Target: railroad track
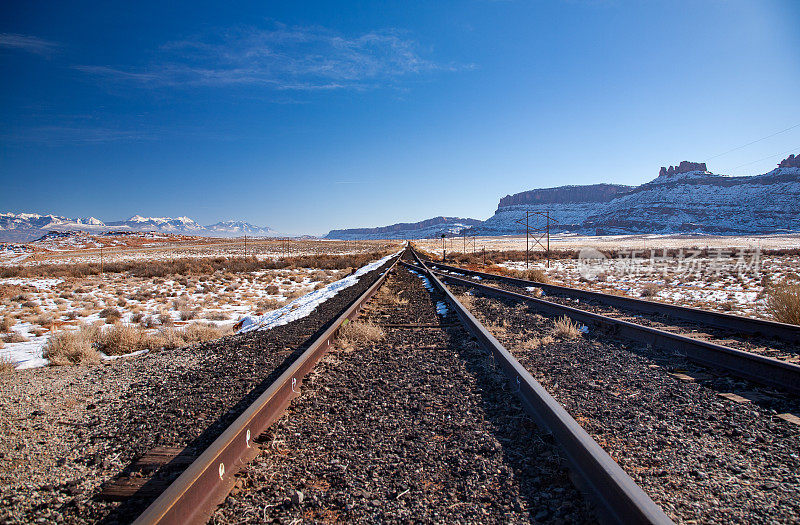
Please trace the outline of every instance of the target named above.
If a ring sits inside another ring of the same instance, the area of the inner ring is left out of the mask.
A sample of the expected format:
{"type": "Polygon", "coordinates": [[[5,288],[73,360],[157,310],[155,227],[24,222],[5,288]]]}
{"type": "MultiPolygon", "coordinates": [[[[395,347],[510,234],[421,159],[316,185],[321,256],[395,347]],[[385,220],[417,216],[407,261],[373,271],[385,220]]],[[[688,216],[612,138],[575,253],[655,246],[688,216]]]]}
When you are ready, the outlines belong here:
{"type": "Polygon", "coordinates": [[[525,302],[547,315],[558,316],[564,315],[591,327],[609,331],[633,341],[649,343],[656,347],[679,353],[699,364],[795,394],[800,393],[800,366],[797,362],[797,345],[792,341],[800,331],[798,326],[634,299],[517,279],[464,269],[434,262],[428,264],[439,270],[437,274],[447,282],[478,289],[485,293],[525,302]],[[740,323],[744,332],[755,335],[743,342],[730,333],[733,321],[740,323]],[[624,315],[623,308],[659,317],[657,321],[624,315]],[[473,281],[467,276],[478,277],[482,280],[499,282],[499,286],[491,286],[473,281]],[[694,329],[711,326],[716,328],[703,330],[703,338],[693,331],[689,322],[694,322],[694,329]],[[532,289],[545,290],[546,296],[537,298],[527,292],[532,289]],[[677,327],[670,326],[670,319],[681,319],[677,327]],[[578,300],[554,299],[551,294],[578,300]],[[768,349],[778,346],[775,354],[771,354],[768,349]],[[784,358],[778,359],[769,355],[778,355],[784,358]]]}
{"type": "Polygon", "coordinates": [[[252,520],[371,521],[420,518],[431,521],[521,521],[553,519],[618,523],[672,523],[664,510],[683,520],[774,518],[798,517],[799,461],[790,453],[800,446],[796,430],[752,410],[725,405],[702,387],[664,374],[644,343],[638,353],[602,333],[574,341],[546,341],[536,353],[522,343],[537,330],[550,330],[547,318],[518,308],[521,298],[490,287],[486,299],[477,299],[475,282],[432,272],[410,249],[362,295],[136,519],[136,523],[192,523],[252,520]],[[359,314],[384,330],[385,340],[335,344],[340,328],[359,314]],[[724,491],[720,486],[749,479],[764,486],[724,491]],[[494,335],[481,322],[506,324],[511,319],[510,329],[494,335]],[[706,409],[715,423],[699,424],[706,409]],[[765,506],[766,511],[748,508],[747,500],[765,506]],[[559,456],[572,474],[567,478],[559,456]],[[672,420],[677,413],[689,423],[672,420]]]}
{"type": "Polygon", "coordinates": [[[728,332],[750,334],[791,343],[800,343],[800,326],[773,321],[663,303],[552,284],[531,281],[458,267],[434,261],[425,261],[433,268],[499,282],[526,289],[532,287],[538,288],[548,295],[566,297],[604,305],[622,310],[637,312],[643,314],[654,314],[676,320],[683,320],[694,324],[730,331],[728,332]]]}
{"type": "MultiPolygon", "coordinates": [[[[386,329],[387,341],[379,360],[365,366],[374,375],[363,376],[364,367],[356,366],[343,376],[359,375],[373,395],[378,381],[383,415],[404,406],[409,399],[417,401],[416,413],[432,412],[432,418],[419,429],[419,435],[435,433],[439,440],[454,440],[443,452],[469,438],[477,446],[458,458],[463,476],[474,470],[468,464],[479,460],[484,468],[484,478],[468,482],[453,478],[453,465],[431,456],[428,443],[418,449],[432,470],[450,477],[451,488],[443,502],[433,502],[419,495],[441,486],[445,480],[420,479],[423,491],[415,487],[414,501],[420,510],[433,506],[432,521],[449,517],[479,522],[487,502],[502,512],[493,519],[501,522],[506,511],[540,519],[553,517],[553,499],[562,499],[555,512],[582,521],[594,521],[585,504],[577,504],[575,488],[564,475],[548,437],[525,422],[524,413],[510,401],[497,398],[507,394],[498,384],[494,367],[507,373],[503,381],[509,382],[524,410],[534,416],[547,432],[551,432],[567,460],[577,485],[586,492],[598,518],[615,523],[671,523],[668,517],[631,479],[454,298],[432,274],[428,286],[444,300],[422,307],[412,304],[413,319],[388,315],[384,304],[372,316],[386,329]],[[400,402],[387,405],[384,398],[391,398],[385,376],[390,355],[399,359],[398,378],[408,379],[408,369],[419,368],[417,380],[424,383],[407,385],[400,402]],[[459,492],[500,473],[501,492],[461,501],[459,492]],[[506,434],[499,437],[501,444],[491,442],[499,421],[506,422],[506,434]],[[402,341],[409,341],[408,331],[419,335],[401,348],[402,341]],[[444,307],[456,312],[443,321],[444,307]],[[487,469],[487,457],[500,467],[487,469]],[[545,465],[530,469],[546,457],[550,458],[545,465]],[[464,424],[473,431],[463,434],[464,424]],[[543,475],[548,481],[542,489],[543,475]]],[[[337,332],[346,319],[352,319],[384,282],[387,271],[250,407],[137,518],[136,523],[201,523],[214,513],[216,522],[238,515],[251,496],[230,497],[220,509],[214,510],[238,481],[248,487],[256,480],[272,478],[248,467],[242,476],[235,476],[268,443],[275,445],[275,437],[264,433],[300,391],[303,378],[332,346],[337,332]]],[[[395,430],[412,434],[403,438],[399,447],[388,450],[393,470],[404,464],[415,470],[416,460],[398,461],[396,454],[408,450],[408,442],[416,440],[419,420],[411,418],[410,429],[401,426],[395,430]]],[[[299,489],[281,504],[266,503],[261,509],[265,520],[271,509],[285,510],[301,504],[305,497],[299,489]]],[[[398,486],[386,494],[396,503],[413,488],[398,486]]],[[[335,396],[319,415],[336,412],[343,400],[335,396]]],[[[316,518],[324,519],[323,513],[334,510],[311,500],[316,518]]],[[[369,509],[380,508],[385,496],[371,500],[369,509]]],[[[420,278],[399,267],[393,273],[405,272],[405,280],[420,278]]],[[[362,355],[341,355],[338,361],[358,360],[362,355]]],[[[324,433],[325,439],[338,434],[335,429],[324,433]]],[[[378,444],[390,439],[391,434],[379,437],[378,444]]],[[[247,494],[264,494],[264,490],[247,490],[247,494]]],[[[347,417],[344,422],[358,423],[358,418],[347,417]]],[[[350,384],[348,402],[355,395],[350,384]]],[[[351,432],[342,431],[340,436],[351,436],[351,432]]],[[[314,452],[306,448],[300,455],[314,452]]],[[[315,482],[331,483],[323,478],[315,482]]],[[[352,511],[345,503],[343,511],[352,511]]]]}

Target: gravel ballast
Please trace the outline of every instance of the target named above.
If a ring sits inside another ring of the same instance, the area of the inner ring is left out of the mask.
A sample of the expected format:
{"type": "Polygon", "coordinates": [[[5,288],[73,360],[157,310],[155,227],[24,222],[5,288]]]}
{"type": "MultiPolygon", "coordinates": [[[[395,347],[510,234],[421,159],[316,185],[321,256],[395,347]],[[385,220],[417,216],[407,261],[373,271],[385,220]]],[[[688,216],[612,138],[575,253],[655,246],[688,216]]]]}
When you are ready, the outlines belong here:
{"type": "MultiPolygon", "coordinates": [[[[711,376],[687,383],[667,373],[685,371],[702,378],[684,359],[639,344],[615,340],[596,332],[571,338],[557,335],[553,320],[536,314],[534,310],[517,302],[473,295],[471,311],[634,479],[675,522],[730,523],[794,523],[800,520],[800,427],[775,417],[776,411],[798,411],[797,400],[770,391],[760,403],[737,403],[719,396],[723,392],[732,392],[731,387],[754,388],[748,383],[725,377],[711,376]]],[[[461,295],[468,289],[453,285],[453,291],[461,295]]]]}
{"type": "Polygon", "coordinates": [[[301,352],[334,319],[384,271],[389,264],[362,277],[358,283],[331,298],[309,316],[273,330],[229,336],[219,340],[170,351],[155,352],[141,357],[96,365],[31,369],[4,376],[0,384],[0,523],[54,522],[85,523],[101,520],[130,522],[152,499],[118,503],[102,501],[96,497],[105,482],[113,479],[137,457],[157,446],[185,448],[192,455],[206,448],[301,352]]]}
{"type": "Polygon", "coordinates": [[[571,523],[594,522],[589,506],[572,484],[552,439],[539,431],[522,410],[515,396],[502,388],[502,380],[486,355],[459,324],[452,312],[437,315],[437,304],[445,298],[424,288],[422,278],[398,266],[366,308],[362,318],[379,325],[423,324],[427,327],[384,327],[385,340],[349,345],[340,342],[303,383],[303,394],[295,400],[286,415],[260,438],[264,451],[240,475],[239,485],[211,520],[218,523],[235,523],[245,519],[267,522],[448,523],[571,523]]]}

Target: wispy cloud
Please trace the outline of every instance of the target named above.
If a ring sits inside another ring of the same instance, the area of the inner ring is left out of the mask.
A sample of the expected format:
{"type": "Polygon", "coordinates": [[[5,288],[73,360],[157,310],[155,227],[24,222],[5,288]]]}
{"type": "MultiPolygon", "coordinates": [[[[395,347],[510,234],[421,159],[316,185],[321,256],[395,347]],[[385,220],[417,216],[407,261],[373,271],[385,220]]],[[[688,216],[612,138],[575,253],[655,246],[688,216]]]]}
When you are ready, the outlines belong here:
{"type": "Polygon", "coordinates": [[[124,82],[136,82],[147,85],[192,86],[264,85],[277,90],[316,91],[370,88],[394,83],[400,79],[428,72],[463,69],[463,66],[437,64],[424,56],[419,44],[402,31],[394,30],[374,31],[356,36],[345,36],[322,27],[292,27],[276,24],[267,29],[248,27],[196,38],[169,42],[159,49],[160,59],[148,67],[136,68],[101,66],[76,66],[83,72],[124,82]]]}
{"type": "Polygon", "coordinates": [[[136,142],[156,140],[159,136],[149,131],[117,129],[107,127],[86,125],[52,125],[48,126],[39,126],[18,130],[0,135],[0,140],[9,143],[35,143],[51,145],[78,144],[101,144],[117,142],[136,142]]]}
{"type": "Polygon", "coordinates": [[[51,56],[58,51],[62,47],[58,43],[31,36],[9,33],[0,33],[0,47],[10,49],[14,49],[32,53],[47,57],[51,56]]]}

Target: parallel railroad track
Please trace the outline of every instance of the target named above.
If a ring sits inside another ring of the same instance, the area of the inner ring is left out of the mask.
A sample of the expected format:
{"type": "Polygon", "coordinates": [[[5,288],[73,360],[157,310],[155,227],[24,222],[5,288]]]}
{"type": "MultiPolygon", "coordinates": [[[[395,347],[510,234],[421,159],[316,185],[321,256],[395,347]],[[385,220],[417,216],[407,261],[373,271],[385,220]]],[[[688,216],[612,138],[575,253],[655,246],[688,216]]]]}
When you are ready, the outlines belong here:
{"type": "MultiPolygon", "coordinates": [[[[619,448],[626,439],[642,438],[654,450],[686,450],[687,457],[714,464],[707,467],[714,477],[726,471],[719,466],[721,451],[741,462],[760,462],[768,475],[750,475],[749,463],[738,473],[791,494],[800,488],[792,458],[777,466],[768,456],[777,449],[763,437],[781,433],[786,446],[795,447],[798,435],[777,423],[763,423],[744,408],[721,406],[701,386],[678,381],[663,374],[644,348],[620,377],[598,378],[590,367],[625,361],[631,353],[614,335],[609,343],[590,335],[584,342],[552,345],[577,351],[574,357],[544,348],[541,352],[521,351],[518,338],[492,334],[482,323],[511,318],[514,329],[523,331],[546,325],[545,318],[512,306],[534,298],[489,287],[480,291],[496,299],[468,310],[444,283],[449,281],[457,293],[476,292],[476,282],[434,272],[410,250],[361,296],[137,518],[136,523],[177,523],[230,522],[243,518],[323,521],[409,519],[420,516],[432,521],[517,521],[557,519],[619,523],[672,523],[660,505],[678,519],[718,519],[712,508],[692,502],[707,488],[736,519],[760,516],[742,502],[753,492],[719,493],[720,485],[691,482],[707,474],[697,469],[687,472],[687,461],[652,453],[642,445],[619,448]],[[340,327],[360,313],[384,329],[386,341],[332,351],[340,327]],[[694,425],[704,407],[715,413],[719,424],[694,425]],[[678,410],[692,425],[662,420],[670,410],[678,410]],[[723,434],[699,446],[698,433],[712,429],[723,434]],[[567,461],[574,487],[559,468],[559,456],[567,461]],[[730,451],[739,434],[751,448],[730,451]],[[537,422],[539,430],[525,423],[524,411],[537,422]],[[602,349],[586,362],[586,347],[602,349]],[[583,406],[597,390],[602,401],[583,406]],[[651,378],[659,395],[653,398],[647,384],[651,378]],[[741,424],[758,426],[758,432],[736,428],[741,424]],[[576,487],[585,495],[587,504],[574,492],[576,487]],[[541,375],[548,366],[555,376],[541,375]],[[384,286],[392,287],[370,300],[384,286]],[[423,278],[428,292],[419,290],[423,278]],[[325,356],[321,369],[313,368],[325,356]],[[664,404],[649,407],[648,400],[664,404]]],[[[800,514],[800,510],[790,506],[787,510],[765,509],[767,520],[800,514]]],[[[739,482],[736,464],[727,482],[739,482]]]]}
{"type": "Polygon", "coordinates": [[[603,305],[624,311],[635,312],[642,314],[651,314],[688,322],[697,325],[715,328],[735,333],[750,334],[789,343],[800,343],[800,326],[773,321],[663,303],[552,284],[531,281],[458,267],[434,261],[426,261],[432,268],[500,282],[524,289],[531,287],[540,289],[549,296],[558,296],[581,300],[603,305]]]}
{"type": "MultiPolygon", "coordinates": [[[[421,374],[429,380],[456,374],[457,362],[461,360],[461,375],[467,383],[487,380],[479,375],[477,379],[463,372],[464,362],[474,367],[475,351],[482,348],[491,352],[484,355],[484,369],[489,355],[519,398],[525,411],[532,415],[546,432],[550,432],[569,463],[576,483],[594,504],[598,518],[611,523],[672,523],[664,513],[578,424],[461,305],[433,274],[427,274],[436,288],[430,291],[441,296],[456,313],[462,326],[454,326],[452,314],[448,323],[437,324],[439,319],[414,320],[385,318],[382,323],[390,341],[404,340],[397,333],[411,328],[426,335],[410,345],[418,352],[433,352],[433,357],[441,357],[440,350],[460,348],[466,356],[450,355],[450,361],[421,374]],[[451,338],[462,341],[454,345],[451,338]],[[427,339],[434,344],[422,344],[427,339]]],[[[198,523],[206,521],[237,482],[235,474],[243,469],[247,462],[258,455],[262,433],[277,419],[300,389],[303,378],[329,349],[338,330],[345,318],[352,319],[384,282],[385,274],[250,407],[164,491],[162,495],[137,519],[135,523],[198,523]]],[[[529,513],[528,503],[519,502],[521,495],[541,483],[541,476],[532,477],[527,468],[536,463],[524,455],[526,445],[512,440],[510,433],[503,442],[503,456],[520,457],[525,468],[511,468],[518,478],[515,491],[504,491],[504,497],[512,496],[517,502],[507,501],[501,504],[521,514],[529,513]]],[[[509,402],[500,403],[495,409],[482,402],[463,412],[469,399],[482,398],[461,388],[461,396],[467,395],[464,405],[449,408],[462,410],[459,424],[454,427],[445,424],[452,416],[451,412],[437,413],[429,425],[441,424],[452,433],[463,425],[477,426],[476,433],[486,433],[486,427],[476,423],[508,411],[509,402]],[[482,409],[489,410],[486,414],[474,413],[482,409]]],[[[476,501],[457,501],[431,515],[432,520],[440,519],[455,507],[464,506],[477,512],[476,501]]],[[[592,520],[590,516],[581,514],[583,506],[573,507],[576,520],[592,520]]],[[[561,479],[554,493],[570,495],[570,490],[561,479]]],[[[423,401],[424,405],[436,407],[447,402],[448,394],[438,402],[434,399],[423,401]]],[[[214,520],[225,521],[227,506],[223,506],[214,516],[214,520]]],[[[415,399],[425,400],[432,392],[417,392],[415,399]]],[[[470,471],[468,454],[461,472],[465,475],[470,471]]],[[[480,521],[480,515],[468,514],[462,519],[480,521]]],[[[286,502],[291,507],[292,500],[298,504],[303,497],[297,496],[286,502]]],[[[541,519],[550,515],[544,510],[537,510],[541,519]]],[[[234,505],[243,498],[238,497],[225,503],[234,505]]],[[[261,509],[265,513],[274,506],[268,504],[261,509]]],[[[442,315],[442,304],[437,303],[436,310],[442,315]]],[[[538,491],[546,496],[550,492],[540,487],[538,491]]],[[[459,494],[451,490],[450,501],[459,494]]],[[[499,471],[510,472],[508,464],[499,471]]],[[[481,458],[485,452],[480,452],[473,460],[481,458]]],[[[404,257],[410,260],[411,252],[407,251],[404,257]]],[[[244,478],[252,473],[248,466],[244,478]]],[[[348,360],[347,353],[338,358],[348,360]]],[[[442,384],[453,388],[448,380],[442,384]]],[[[399,493],[394,489],[393,495],[396,499],[399,493]]]]}
{"type": "Polygon", "coordinates": [[[797,326],[657,303],[561,287],[468,270],[436,263],[428,263],[439,270],[438,274],[444,281],[478,289],[485,293],[525,302],[548,315],[557,316],[565,315],[583,324],[615,333],[619,336],[682,354],[692,361],[795,394],[800,393],[800,365],[794,362],[796,344],[788,342],[800,330],[797,326]],[[775,345],[790,356],[790,360],[778,359],[763,351],[759,353],[729,346],[737,342],[723,336],[716,340],[698,337],[685,328],[671,329],[664,324],[679,314],[685,327],[691,316],[698,325],[726,326],[727,331],[733,330],[727,323],[740,322],[744,332],[759,334],[761,345],[775,345]],[[548,295],[540,298],[534,297],[525,291],[533,287],[573,298],[585,297],[594,303],[614,304],[605,309],[587,307],[587,304],[553,299],[548,295]],[[652,309],[651,314],[659,316],[660,323],[646,323],[635,317],[622,317],[618,311],[624,308],[641,312],[646,308],[652,309]],[[500,282],[500,286],[489,286],[465,277],[478,276],[483,280],[500,282]],[[777,342],[768,341],[768,337],[783,338],[777,342]]]}

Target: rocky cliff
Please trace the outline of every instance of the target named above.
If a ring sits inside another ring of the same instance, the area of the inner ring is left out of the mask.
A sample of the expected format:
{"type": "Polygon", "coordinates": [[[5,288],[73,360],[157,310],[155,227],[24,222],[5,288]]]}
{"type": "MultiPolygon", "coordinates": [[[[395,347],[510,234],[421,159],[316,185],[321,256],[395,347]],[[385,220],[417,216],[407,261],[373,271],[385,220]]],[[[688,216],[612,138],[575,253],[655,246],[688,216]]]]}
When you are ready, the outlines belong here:
{"type": "Polygon", "coordinates": [[[681,162],[677,167],[661,168],[658,178],[636,187],[604,185],[574,186],[530,191],[502,198],[495,214],[470,232],[491,235],[525,232],[515,221],[524,216],[525,211],[549,211],[554,221],[550,231],[569,231],[586,234],[635,233],[685,233],[738,234],[800,231],[800,156],[793,155],[780,162],[777,168],[763,175],[739,177],[718,175],[708,172],[705,163],[681,162]]]}
{"type": "Polygon", "coordinates": [[[441,233],[454,234],[470,227],[479,225],[482,221],[476,219],[440,216],[414,223],[399,223],[381,227],[332,230],[324,237],[330,239],[340,239],[344,240],[359,239],[409,239],[438,237],[441,233]]]}

